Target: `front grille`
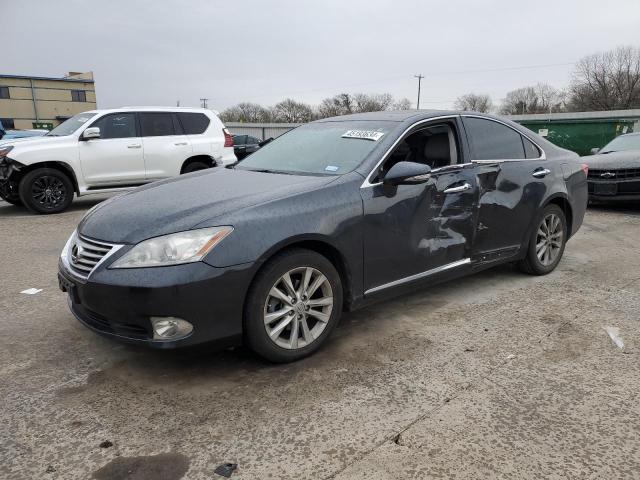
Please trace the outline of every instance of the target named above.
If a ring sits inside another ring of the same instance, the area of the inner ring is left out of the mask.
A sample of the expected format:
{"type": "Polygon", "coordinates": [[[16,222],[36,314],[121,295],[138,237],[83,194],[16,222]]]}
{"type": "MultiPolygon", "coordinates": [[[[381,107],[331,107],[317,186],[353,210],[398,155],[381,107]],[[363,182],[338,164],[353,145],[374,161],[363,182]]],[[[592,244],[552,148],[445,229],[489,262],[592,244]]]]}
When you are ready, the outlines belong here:
{"type": "Polygon", "coordinates": [[[589,180],[596,180],[609,181],[622,180],[635,179],[640,178],[640,168],[630,168],[626,169],[589,169],[588,176],[589,180]]]}
{"type": "Polygon", "coordinates": [[[106,243],[83,237],[77,236],[70,246],[70,250],[68,253],[70,269],[77,275],[86,279],[96,266],[99,263],[114,249],[115,245],[106,243]]]}

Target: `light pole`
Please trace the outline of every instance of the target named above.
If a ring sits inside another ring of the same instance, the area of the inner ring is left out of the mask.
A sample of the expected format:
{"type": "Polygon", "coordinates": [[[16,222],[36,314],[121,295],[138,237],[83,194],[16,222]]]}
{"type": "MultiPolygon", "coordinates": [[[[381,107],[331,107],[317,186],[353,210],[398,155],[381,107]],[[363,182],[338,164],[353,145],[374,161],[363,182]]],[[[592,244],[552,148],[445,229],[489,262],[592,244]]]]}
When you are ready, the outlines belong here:
{"type": "Polygon", "coordinates": [[[415,76],[413,77],[418,79],[418,87],[417,106],[418,111],[420,107],[420,100],[421,84],[421,80],[425,77],[421,74],[417,74],[419,75],[413,75],[415,76]]]}

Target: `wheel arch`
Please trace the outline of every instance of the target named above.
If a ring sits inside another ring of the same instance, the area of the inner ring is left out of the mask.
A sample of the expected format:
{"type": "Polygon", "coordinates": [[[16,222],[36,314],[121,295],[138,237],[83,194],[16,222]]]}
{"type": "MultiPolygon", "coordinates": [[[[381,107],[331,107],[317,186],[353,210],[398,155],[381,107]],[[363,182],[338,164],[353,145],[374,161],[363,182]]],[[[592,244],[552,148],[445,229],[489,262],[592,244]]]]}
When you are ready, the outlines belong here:
{"type": "Polygon", "coordinates": [[[198,154],[200,155],[194,155],[186,159],[183,163],[180,170],[180,174],[183,174],[186,167],[190,164],[196,162],[202,162],[206,164],[211,168],[217,166],[217,163],[213,157],[208,155],[198,154]]]}
{"type": "Polygon", "coordinates": [[[551,204],[557,205],[561,209],[565,215],[567,225],[567,229],[569,233],[568,238],[572,235],[573,229],[573,210],[571,205],[568,199],[564,194],[559,193],[547,199],[547,200],[543,206],[543,208],[551,204]]]}
{"type": "Polygon", "coordinates": [[[80,194],[78,181],[75,172],[71,166],[65,162],[61,161],[45,161],[24,166],[20,168],[18,178],[15,180],[19,183],[21,181],[25,174],[40,168],[48,168],[57,170],[65,174],[71,181],[75,192],[78,196],[80,194]]]}
{"type": "Polygon", "coordinates": [[[353,272],[346,258],[334,244],[328,239],[320,235],[313,235],[311,236],[303,236],[293,237],[277,244],[262,255],[257,262],[259,266],[255,271],[250,283],[252,284],[256,276],[268,261],[285,251],[298,248],[313,251],[323,256],[329,260],[336,269],[341,279],[343,292],[343,304],[342,308],[348,310],[353,302],[353,272]]]}

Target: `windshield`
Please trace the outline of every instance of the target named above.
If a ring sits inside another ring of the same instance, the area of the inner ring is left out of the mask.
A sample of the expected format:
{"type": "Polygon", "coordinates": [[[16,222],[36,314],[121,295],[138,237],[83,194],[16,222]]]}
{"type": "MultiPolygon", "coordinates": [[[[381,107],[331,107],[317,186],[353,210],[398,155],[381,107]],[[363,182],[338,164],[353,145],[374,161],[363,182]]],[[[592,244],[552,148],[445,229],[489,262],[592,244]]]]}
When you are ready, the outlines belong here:
{"type": "Polygon", "coordinates": [[[640,150],[640,135],[633,134],[635,135],[623,135],[616,138],[604,147],[597,153],[607,153],[619,151],[640,150]]]}
{"type": "Polygon", "coordinates": [[[380,121],[347,121],[343,122],[330,122],[306,124],[283,135],[243,160],[236,168],[246,170],[315,175],[340,175],[353,171],[390,131],[394,129],[397,123],[380,121]]]}
{"type": "Polygon", "coordinates": [[[97,114],[94,112],[86,112],[84,113],[78,114],[68,119],[45,135],[48,136],[67,136],[72,134],[86,123],[97,114]]]}

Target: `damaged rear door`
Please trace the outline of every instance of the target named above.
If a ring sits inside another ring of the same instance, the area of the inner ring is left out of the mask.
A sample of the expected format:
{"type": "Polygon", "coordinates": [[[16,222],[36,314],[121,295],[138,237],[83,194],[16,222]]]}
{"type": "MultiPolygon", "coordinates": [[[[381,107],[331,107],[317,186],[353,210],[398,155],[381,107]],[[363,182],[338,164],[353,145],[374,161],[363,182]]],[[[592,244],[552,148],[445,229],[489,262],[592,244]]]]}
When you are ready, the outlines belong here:
{"type": "Polygon", "coordinates": [[[361,189],[364,212],[364,273],[365,295],[422,279],[451,270],[456,271],[470,261],[477,206],[478,192],[475,165],[465,162],[465,154],[457,116],[446,120],[430,122],[407,133],[381,163],[379,177],[374,176],[361,189]],[[403,160],[425,162],[433,168],[430,179],[424,184],[390,187],[381,183],[380,178],[394,163],[403,160]],[[433,133],[422,143],[414,138],[424,129],[430,129],[433,133]]]}

